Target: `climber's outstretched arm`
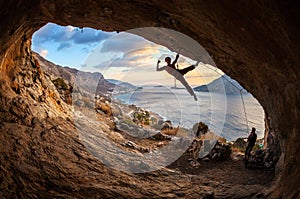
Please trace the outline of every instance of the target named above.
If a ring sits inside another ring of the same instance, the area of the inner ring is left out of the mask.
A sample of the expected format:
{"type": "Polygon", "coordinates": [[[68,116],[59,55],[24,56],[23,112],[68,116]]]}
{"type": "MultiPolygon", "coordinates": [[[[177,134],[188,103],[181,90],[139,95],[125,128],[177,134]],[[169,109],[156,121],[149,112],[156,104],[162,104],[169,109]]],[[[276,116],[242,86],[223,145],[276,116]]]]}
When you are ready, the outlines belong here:
{"type": "Polygon", "coordinates": [[[172,65],[176,66],[174,65],[177,63],[179,56],[179,54],[177,54],[175,59],[172,63],[172,65]]]}
{"type": "Polygon", "coordinates": [[[159,67],[160,60],[158,60],[157,64],[156,71],[161,71],[165,70],[165,66],[164,66],[160,68],[159,67]]]}

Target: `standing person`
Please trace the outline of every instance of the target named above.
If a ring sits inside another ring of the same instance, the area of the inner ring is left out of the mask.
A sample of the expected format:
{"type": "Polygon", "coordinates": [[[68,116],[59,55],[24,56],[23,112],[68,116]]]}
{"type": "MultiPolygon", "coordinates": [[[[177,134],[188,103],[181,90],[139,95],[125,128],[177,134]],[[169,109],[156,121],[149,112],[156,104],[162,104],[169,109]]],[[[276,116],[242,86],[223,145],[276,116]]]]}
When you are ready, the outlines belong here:
{"type": "Polygon", "coordinates": [[[247,161],[250,155],[252,149],[255,144],[257,138],[257,134],[255,133],[256,129],[253,127],[251,131],[249,137],[248,135],[247,143],[248,143],[245,153],[245,160],[247,161]]]}
{"type": "Polygon", "coordinates": [[[159,61],[158,59],[156,71],[161,71],[165,70],[170,74],[173,76],[183,84],[189,93],[193,96],[194,96],[195,101],[197,101],[197,99],[196,95],[191,87],[188,83],[183,76],[190,71],[194,70],[196,68],[194,67],[198,65],[198,61],[196,65],[192,65],[186,68],[182,69],[177,69],[175,66],[179,57],[179,54],[177,54],[175,59],[171,64],[171,58],[166,56],[165,61],[167,64],[166,66],[160,67],[159,68],[160,59],[159,61]]]}

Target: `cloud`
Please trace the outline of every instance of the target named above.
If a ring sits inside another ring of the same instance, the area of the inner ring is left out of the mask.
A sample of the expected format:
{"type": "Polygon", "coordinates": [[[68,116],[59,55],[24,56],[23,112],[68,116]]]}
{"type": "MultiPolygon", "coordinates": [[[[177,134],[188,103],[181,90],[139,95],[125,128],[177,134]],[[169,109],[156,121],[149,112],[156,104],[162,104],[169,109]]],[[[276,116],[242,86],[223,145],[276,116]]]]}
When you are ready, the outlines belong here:
{"type": "Polygon", "coordinates": [[[93,69],[95,69],[99,70],[100,69],[101,70],[107,67],[109,67],[109,64],[112,62],[108,61],[103,61],[105,62],[102,62],[96,65],[90,67],[93,69]]]}
{"type": "MultiPolygon", "coordinates": [[[[62,48],[68,46],[69,47],[73,44],[87,44],[98,43],[116,33],[109,33],[98,30],[97,30],[90,28],[85,28],[81,29],[71,26],[60,26],[52,23],[48,23],[34,34],[33,38],[36,44],[41,44],[44,42],[68,43],[70,43],[68,45],[64,44],[62,44],[62,48]]],[[[58,48],[58,50],[61,50],[61,48],[58,48]]]]}
{"type": "Polygon", "coordinates": [[[85,53],[89,53],[90,52],[88,48],[85,47],[81,49],[81,52],[85,53]]]}
{"type": "Polygon", "coordinates": [[[131,67],[136,65],[135,61],[133,59],[133,61],[129,59],[125,58],[123,59],[119,59],[113,60],[109,66],[110,67],[131,67]]]}
{"type": "Polygon", "coordinates": [[[97,69],[103,70],[101,69],[107,69],[112,67],[115,68],[122,68],[127,67],[125,68],[129,67],[134,64],[134,61],[131,61],[125,58],[115,58],[108,60],[100,63],[94,66],[91,67],[97,69]]]}
{"type": "Polygon", "coordinates": [[[101,47],[100,52],[120,52],[124,53],[129,52],[133,50],[139,49],[146,45],[149,45],[149,41],[146,40],[138,36],[128,33],[119,33],[119,34],[108,39],[102,44],[102,49],[101,47]]]}
{"type": "Polygon", "coordinates": [[[161,53],[160,50],[161,46],[155,44],[139,36],[124,32],[109,38],[103,42],[100,48],[100,52],[99,58],[101,53],[112,54],[116,53],[120,56],[111,58],[109,61],[104,64],[99,64],[94,68],[100,68],[104,66],[114,67],[118,67],[139,68],[148,65],[156,64],[156,58],[161,53]]]}
{"type": "Polygon", "coordinates": [[[102,47],[99,46],[101,50],[96,51],[95,58],[97,64],[94,63],[90,65],[92,69],[101,70],[112,70],[120,72],[147,70],[155,70],[156,65],[157,61],[157,57],[161,54],[160,50],[161,46],[155,45],[151,42],[147,41],[142,38],[126,33],[125,36],[123,35],[110,38],[103,43],[102,47]],[[104,60],[105,55],[113,56],[108,59],[104,60]],[[109,50],[111,51],[100,52],[104,50],[103,49],[109,50]],[[101,61],[97,63],[97,59],[101,61]],[[99,59],[100,56],[103,59],[99,59]],[[128,50],[124,52],[123,50],[128,50]],[[115,44],[117,45],[110,45],[115,44]]]}
{"type": "Polygon", "coordinates": [[[147,44],[138,49],[135,49],[125,54],[127,56],[139,58],[140,57],[148,56],[152,56],[157,54],[157,56],[160,52],[158,48],[152,47],[148,47],[151,45],[147,45],[147,44]]]}
{"type": "Polygon", "coordinates": [[[69,48],[73,45],[69,43],[64,43],[66,42],[62,43],[58,46],[57,51],[59,51],[66,48],[69,48]]]}
{"type": "Polygon", "coordinates": [[[42,57],[46,58],[48,53],[49,52],[45,49],[42,49],[39,53],[42,57]]]}
{"type": "Polygon", "coordinates": [[[67,26],[66,27],[66,31],[71,32],[76,28],[74,27],[69,25],[67,26]]]}
{"type": "Polygon", "coordinates": [[[48,40],[49,39],[49,35],[54,34],[54,31],[57,27],[58,26],[52,23],[49,23],[47,24],[43,27],[34,33],[33,38],[35,42],[44,42],[48,40]]]}
{"type": "Polygon", "coordinates": [[[90,28],[86,28],[82,30],[84,31],[75,31],[72,37],[73,42],[77,44],[86,44],[99,42],[106,39],[111,36],[109,33],[104,33],[106,32],[98,31],[90,28]]]}
{"type": "Polygon", "coordinates": [[[36,32],[34,34],[33,38],[35,41],[35,42],[40,44],[44,42],[65,42],[69,41],[72,37],[74,29],[69,26],[67,26],[65,27],[56,25],[56,24],[49,23],[47,24],[36,32]]]}

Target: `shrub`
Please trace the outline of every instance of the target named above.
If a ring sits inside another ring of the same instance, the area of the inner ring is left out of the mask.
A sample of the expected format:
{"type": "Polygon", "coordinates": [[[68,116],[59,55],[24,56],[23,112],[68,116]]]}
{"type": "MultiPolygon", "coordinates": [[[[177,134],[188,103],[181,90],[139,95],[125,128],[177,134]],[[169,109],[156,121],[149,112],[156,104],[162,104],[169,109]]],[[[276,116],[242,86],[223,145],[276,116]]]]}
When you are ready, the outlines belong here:
{"type": "Polygon", "coordinates": [[[260,150],[261,149],[259,144],[255,144],[252,150],[253,151],[260,150]]]}
{"type": "Polygon", "coordinates": [[[56,88],[59,89],[67,90],[68,86],[64,80],[65,79],[60,78],[56,78],[58,79],[52,80],[52,81],[56,88]]]}
{"type": "Polygon", "coordinates": [[[150,113],[148,111],[142,112],[144,111],[137,111],[133,113],[133,121],[146,125],[150,125],[150,113]]]}

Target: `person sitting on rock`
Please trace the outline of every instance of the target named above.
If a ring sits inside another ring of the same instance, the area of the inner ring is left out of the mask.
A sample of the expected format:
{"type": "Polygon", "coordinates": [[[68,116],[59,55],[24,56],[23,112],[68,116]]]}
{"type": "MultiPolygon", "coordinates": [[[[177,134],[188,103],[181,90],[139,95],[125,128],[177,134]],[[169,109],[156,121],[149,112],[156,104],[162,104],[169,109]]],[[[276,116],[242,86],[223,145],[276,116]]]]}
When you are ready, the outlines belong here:
{"type": "Polygon", "coordinates": [[[253,127],[251,131],[249,136],[248,137],[247,142],[248,144],[246,148],[245,155],[245,160],[247,161],[250,155],[251,151],[255,144],[257,138],[257,134],[255,133],[256,129],[253,127]]]}
{"type": "Polygon", "coordinates": [[[191,87],[188,83],[183,76],[187,73],[195,69],[195,66],[197,66],[199,62],[198,60],[196,64],[183,69],[177,69],[175,66],[176,62],[177,63],[179,56],[179,54],[177,54],[175,59],[171,64],[171,58],[166,56],[165,61],[167,64],[166,66],[160,67],[159,66],[160,60],[158,60],[157,65],[156,71],[161,71],[165,70],[170,74],[173,76],[183,84],[189,93],[193,96],[194,96],[194,98],[197,102],[197,98],[196,95],[191,87]]]}

